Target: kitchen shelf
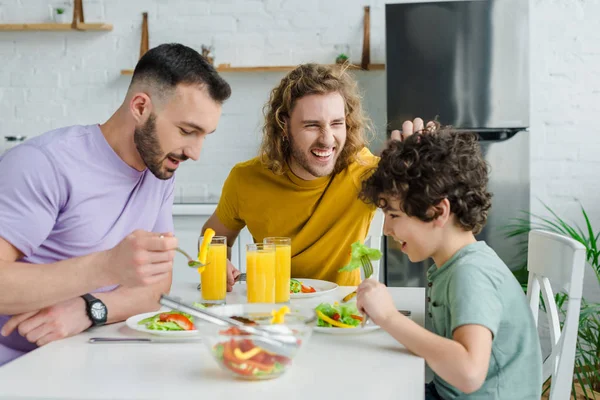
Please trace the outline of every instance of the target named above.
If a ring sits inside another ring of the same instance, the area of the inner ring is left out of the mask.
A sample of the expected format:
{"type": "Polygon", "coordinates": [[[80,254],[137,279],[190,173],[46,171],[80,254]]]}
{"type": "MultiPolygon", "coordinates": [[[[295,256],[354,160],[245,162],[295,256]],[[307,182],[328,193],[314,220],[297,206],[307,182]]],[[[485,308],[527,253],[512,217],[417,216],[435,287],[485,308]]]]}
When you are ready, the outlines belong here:
{"type": "Polygon", "coordinates": [[[112,31],[113,27],[111,24],[105,23],[85,23],[83,5],[83,0],[74,0],[73,17],[71,23],[55,23],[51,22],[43,23],[31,23],[9,24],[0,24],[0,31],[68,31],[72,30],[83,31],[112,31]]]}
{"type": "MultiPolygon", "coordinates": [[[[221,64],[216,68],[218,72],[285,72],[290,71],[296,68],[298,66],[247,66],[233,67],[227,64],[221,64]]],[[[369,64],[367,70],[367,71],[376,70],[385,70],[385,64],[369,64]]],[[[134,70],[132,69],[125,69],[120,71],[122,75],[132,75],[134,70]]],[[[362,70],[361,65],[352,64],[349,69],[352,70],[362,70]]]]}
{"type": "MultiPolygon", "coordinates": [[[[385,70],[385,64],[374,64],[370,63],[370,6],[364,7],[364,15],[363,50],[360,64],[350,64],[348,70],[361,70],[365,71],[380,70],[385,70]]],[[[221,64],[216,67],[217,72],[229,73],[244,72],[288,72],[296,68],[297,66],[233,66],[229,64],[221,64]]],[[[142,32],[140,48],[140,58],[148,51],[149,45],[148,18],[148,14],[144,12],[143,17],[142,32]]],[[[132,75],[134,71],[133,69],[122,69],[120,75],[132,75]]]]}
{"type": "MultiPolygon", "coordinates": [[[[249,66],[233,67],[228,64],[222,64],[217,67],[217,71],[222,72],[281,72],[290,71],[296,68],[298,66],[249,66]]],[[[385,65],[383,64],[369,64],[366,70],[385,70],[385,65]]],[[[351,64],[349,67],[350,70],[358,69],[358,70],[362,69],[360,65],[355,64],[351,64]]]]}
{"type": "Polygon", "coordinates": [[[71,23],[23,23],[21,24],[0,24],[0,31],[68,31],[72,30],[87,31],[110,31],[114,28],[111,24],[103,23],[78,23],[74,28],[71,23]]]}

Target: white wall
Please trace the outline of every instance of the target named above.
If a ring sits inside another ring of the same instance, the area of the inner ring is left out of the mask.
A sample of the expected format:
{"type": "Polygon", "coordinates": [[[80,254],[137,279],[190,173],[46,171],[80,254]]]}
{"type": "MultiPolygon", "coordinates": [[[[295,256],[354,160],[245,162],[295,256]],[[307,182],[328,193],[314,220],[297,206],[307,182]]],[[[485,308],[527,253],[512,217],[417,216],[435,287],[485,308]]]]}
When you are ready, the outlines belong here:
{"type": "MultiPolygon", "coordinates": [[[[149,11],[150,45],[177,41],[200,50],[201,44],[214,44],[216,62],[237,65],[289,65],[308,61],[331,62],[335,56],[334,44],[351,44],[351,58],[356,61],[360,60],[363,5],[371,5],[372,31],[372,62],[384,62],[384,0],[286,0],[84,0],[86,21],[105,21],[115,25],[112,32],[0,32],[0,135],[21,134],[32,136],[61,125],[103,122],[119,104],[126,90],[130,77],[120,75],[120,69],[133,67],[138,57],[142,11],[149,11]]],[[[580,223],[577,199],[584,203],[598,229],[600,225],[600,191],[597,186],[600,148],[600,133],[595,120],[600,110],[600,32],[598,25],[600,0],[532,0],[532,86],[531,144],[532,209],[541,212],[539,198],[580,223]]],[[[185,164],[178,173],[178,200],[195,196],[216,197],[231,165],[255,155],[260,135],[261,108],[271,90],[284,73],[229,73],[223,75],[233,86],[233,96],[227,104],[217,133],[208,141],[200,162],[185,164]]],[[[46,0],[0,0],[0,22],[37,22],[49,19],[49,5],[61,5],[65,2],[46,0]]],[[[381,132],[385,123],[385,72],[357,72],[367,106],[381,132]]]]}
{"type": "Polygon", "coordinates": [[[591,215],[596,230],[600,230],[600,192],[598,175],[600,164],[600,130],[597,119],[600,108],[600,30],[597,23],[600,12],[600,2],[596,0],[577,1],[573,0],[543,1],[535,0],[532,14],[532,112],[531,119],[532,143],[532,204],[535,210],[541,210],[540,202],[534,200],[537,196],[561,213],[581,222],[578,199],[591,215]]]}

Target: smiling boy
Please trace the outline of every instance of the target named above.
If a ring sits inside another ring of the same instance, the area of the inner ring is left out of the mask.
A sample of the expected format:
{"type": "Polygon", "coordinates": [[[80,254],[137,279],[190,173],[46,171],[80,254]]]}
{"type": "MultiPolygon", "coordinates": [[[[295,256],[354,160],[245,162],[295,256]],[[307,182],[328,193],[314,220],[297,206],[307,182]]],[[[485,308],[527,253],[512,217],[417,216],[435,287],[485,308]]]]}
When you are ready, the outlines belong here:
{"type": "Polygon", "coordinates": [[[433,382],[426,386],[426,399],[499,399],[512,400],[539,399],[541,394],[541,352],[536,328],[523,291],[509,269],[489,246],[474,237],[484,227],[491,204],[491,195],[487,192],[488,172],[476,135],[444,129],[435,133],[413,135],[403,142],[395,141],[383,152],[377,169],[363,184],[361,199],[383,208],[385,215],[384,233],[400,243],[402,251],[415,263],[431,258],[436,262],[428,271],[427,309],[433,322],[433,332],[426,330],[398,312],[385,286],[371,279],[365,280],[357,290],[357,306],[409,350],[424,358],[435,374],[433,382]]]}

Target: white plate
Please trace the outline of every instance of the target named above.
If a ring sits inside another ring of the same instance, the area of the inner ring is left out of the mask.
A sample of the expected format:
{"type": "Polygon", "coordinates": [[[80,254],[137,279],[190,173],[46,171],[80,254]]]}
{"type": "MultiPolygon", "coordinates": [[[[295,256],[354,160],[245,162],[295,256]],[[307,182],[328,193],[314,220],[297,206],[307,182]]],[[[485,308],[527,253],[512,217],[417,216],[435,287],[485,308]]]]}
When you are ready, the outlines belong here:
{"type": "Polygon", "coordinates": [[[152,312],[140,314],[131,317],[126,320],[126,325],[130,328],[134,330],[142,332],[160,336],[177,337],[185,337],[198,336],[198,330],[182,331],[169,331],[151,330],[146,328],[145,325],[138,325],[138,322],[144,319],[155,315],[161,313],[161,311],[155,311],[157,312],[152,312]]]}
{"type": "Polygon", "coordinates": [[[293,278],[299,281],[306,286],[310,286],[314,288],[317,292],[309,293],[291,293],[290,296],[291,299],[298,299],[316,297],[335,290],[339,286],[335,283],[331,282],[322,280],[311,279],[297,278],[293,278]]]}
{"type": "Polygon", "coordinates": [[[369,333],[381,328],[377,325],[367,322],[367,326],[363,328],[359,327],[353,328],[324,327],[315,326],[313,329],[316,332],[324,333],[328,334],[337,335],[357,335],[369,333]]]}

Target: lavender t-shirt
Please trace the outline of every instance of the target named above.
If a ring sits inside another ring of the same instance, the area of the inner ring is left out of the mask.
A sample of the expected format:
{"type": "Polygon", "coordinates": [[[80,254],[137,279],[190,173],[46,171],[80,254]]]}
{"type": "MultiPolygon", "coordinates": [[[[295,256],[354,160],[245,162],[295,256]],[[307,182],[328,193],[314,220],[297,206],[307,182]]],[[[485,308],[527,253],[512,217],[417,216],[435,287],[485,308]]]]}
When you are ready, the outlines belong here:
{"type": "MultiPolygon", "coordinates": [[[[24,253],[22,262],[43,264],[85,255],[113,248],[125,237],[137,229],[156,232],[173,232],[172,210],[174,179],[160,180],[148,170],[138,171],[126,164],[114,151],[107,142],[98,125],[74,126],[58,129],[29,140],[0,156],[0,236],[24,253]]],[[[0,336],[0,365],[36,347],[16,332],[7,337],[0,336]]],[[[0,315],[0,328],[8,320],[9,316],[0,315]]],[[[97,289],[103,291],[114,290],[113,286],[97,289]]]]}

